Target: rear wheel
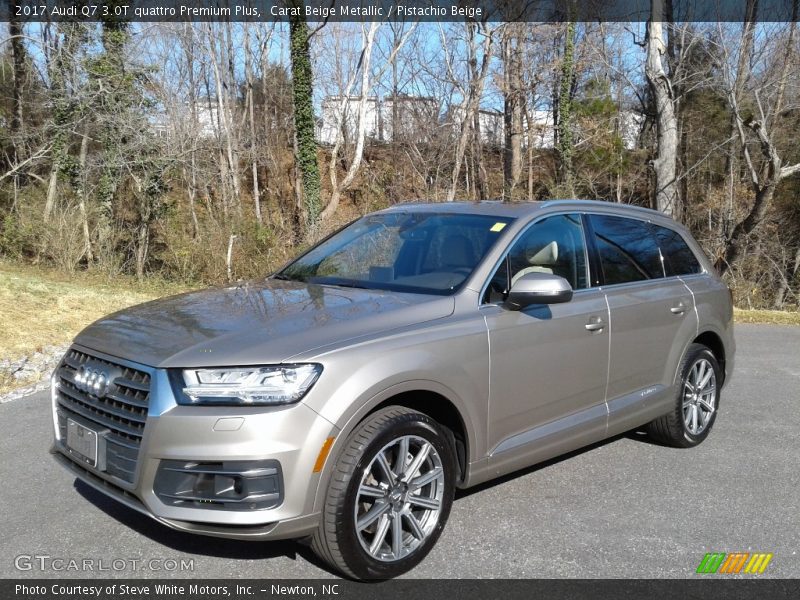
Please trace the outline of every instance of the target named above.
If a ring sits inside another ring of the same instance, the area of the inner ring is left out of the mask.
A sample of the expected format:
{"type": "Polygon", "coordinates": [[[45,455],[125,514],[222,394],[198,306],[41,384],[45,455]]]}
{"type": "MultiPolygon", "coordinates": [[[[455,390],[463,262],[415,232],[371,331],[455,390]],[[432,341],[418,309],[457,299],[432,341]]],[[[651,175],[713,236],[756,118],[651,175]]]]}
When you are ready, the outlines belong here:
{"type": "Polygon", "coordinates": [[[312,548],[324,560],[347,575],[361,579],[382,579],[396,577],[417,565],[432,548],[442,531],[451,509],[456,477],[455,456],[452,434],[426,415],[403,407],[394,406],[381,410],[364,421],[350,437],[336,465],[327,493],[321,524],[312,542],[312,548]]]}
{"type": "Polygon", "coordinates": [[[681,378],[678,388],[675,406],[672,412],[655,420],[648,425],[648,434],[655,439],[673,446],[686,448],[698,445],[707,437],[715,421],[719,407],[721,374],[719,365],[714,355],[707,347],[700,344],[691,344],[688,349],[680,367],[681,378]]]}

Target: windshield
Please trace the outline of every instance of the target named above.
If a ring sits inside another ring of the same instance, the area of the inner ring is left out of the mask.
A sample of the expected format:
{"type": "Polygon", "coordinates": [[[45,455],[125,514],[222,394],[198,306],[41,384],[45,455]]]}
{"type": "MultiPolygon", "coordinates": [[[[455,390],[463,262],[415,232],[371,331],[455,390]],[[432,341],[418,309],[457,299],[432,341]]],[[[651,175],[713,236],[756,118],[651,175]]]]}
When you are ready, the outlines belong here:
{"type": "Polygon", "coordinates": [[[312,283],[446,295],[454,292],[465,281],[499,237],[511,218],[469,214],[397,212],[365,216],[321,243],[278,273],[275,278],[312,283]]]}

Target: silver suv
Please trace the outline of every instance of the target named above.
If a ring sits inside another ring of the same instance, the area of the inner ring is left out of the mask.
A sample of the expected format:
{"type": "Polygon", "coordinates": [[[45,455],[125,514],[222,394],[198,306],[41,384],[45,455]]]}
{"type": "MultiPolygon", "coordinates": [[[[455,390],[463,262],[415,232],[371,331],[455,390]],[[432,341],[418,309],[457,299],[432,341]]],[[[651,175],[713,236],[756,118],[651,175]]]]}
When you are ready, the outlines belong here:
{"type": "Polygon", "coordinates": [[[325,240],[265,280],[175,296],[121,311],[89,326],[77,338],[53,376],[54,456],[82,481],[170,527],[200,534],[249,540],[305,538],[331,566],[354,578],[390,578],[411,569],[431,550],[446,524],[456,488],[466,488],[643,425],[657,441],[684,448],[706,439],[719,411],[720,391],[734,364],[731,296],[692,237],[675,222],[654,211],[599,202],[551,201],[542,203],[464,203],[400,205],[361,218],[325,240]]]}

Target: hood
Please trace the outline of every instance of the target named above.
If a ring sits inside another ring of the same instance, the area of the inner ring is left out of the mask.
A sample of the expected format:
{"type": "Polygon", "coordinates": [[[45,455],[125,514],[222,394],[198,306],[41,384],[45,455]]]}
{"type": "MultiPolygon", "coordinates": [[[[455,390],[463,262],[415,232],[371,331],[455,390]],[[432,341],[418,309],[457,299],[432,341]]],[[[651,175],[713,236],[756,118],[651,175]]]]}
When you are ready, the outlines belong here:
{"type": "Polygon", "coordinates": [[[450,297],[337,287],[272,280],[245,283],[234,287],[208,289],[157,300],[123,310],[93,323],[77,336],[76,343],[109,355],[156,367],[206,367],[276,363],[323,346],[448,316],[453,313],[454,299],[450,297]]]}

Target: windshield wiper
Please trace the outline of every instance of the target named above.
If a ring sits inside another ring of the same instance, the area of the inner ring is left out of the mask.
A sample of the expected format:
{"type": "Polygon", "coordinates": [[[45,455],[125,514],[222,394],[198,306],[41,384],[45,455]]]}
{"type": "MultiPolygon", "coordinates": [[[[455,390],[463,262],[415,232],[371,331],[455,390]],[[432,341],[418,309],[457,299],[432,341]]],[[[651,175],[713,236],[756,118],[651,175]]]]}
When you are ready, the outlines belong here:
{"type": "Polygon", "coordinates": [[[352,288],[363,289],[373,289],[366,285],[356,283],[348,282],[343,283],[341,282],[333,282],[331,283],[327,283],[328,285],[332,285],[340,287],[352,288]]]}
{"type": "Polygon", "coordinates": [[[270,279],[274,279],[284,281],[300,281],[296,279],[287,275],[281,274],[283,273],[277,273],[279,274],[272,275],[270,279]]]}
{"type": "Polygon", "coordinates": [[[370,286],[355,280],[341,279],[334,277],[319,277],[310,279],[307,283],[312,283],[320,285],[326,285],[349,288],[364,289],[375,289],[370,286]]]}

